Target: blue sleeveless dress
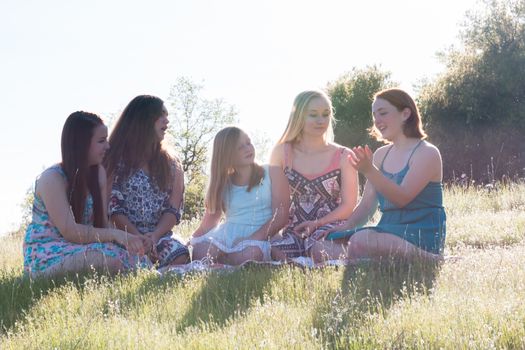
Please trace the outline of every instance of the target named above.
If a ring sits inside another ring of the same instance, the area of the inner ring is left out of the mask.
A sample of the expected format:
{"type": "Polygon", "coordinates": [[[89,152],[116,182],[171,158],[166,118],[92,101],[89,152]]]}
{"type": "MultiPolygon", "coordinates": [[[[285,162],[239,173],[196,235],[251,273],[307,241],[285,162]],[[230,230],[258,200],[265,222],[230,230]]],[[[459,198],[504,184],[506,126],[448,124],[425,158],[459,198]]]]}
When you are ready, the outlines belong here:
{"type": "Polygon", "coordinates": [[[270,244],[268,240],[244,240],[236,244],[236,240],[245,238],[251,235],[272,218],[272,205],[271,180],[269,172],[269,166],[263,166],[265,173],[260,185],[253,187],[249,193],[246,186],[237,186],[232,184],[226,189],[224,197],[225,205],[226,209],[224,222],[215,227],[202,236],[196,237],[190,240],[190,245],[194,245],[204,242],[212,244],[222,251],[228,254],[238,252],[252,246],[257,247],[261,250],[265,261],[271,260],[270,251],[270,244]]]}
{"type": "MultiPolygon", "coordinates": [[[[417,196],[403,208],[399,208],[378,192],[377,196],[379,204],[379,208],[382,214],[377,226],[365,227],[358,228],[346,231],[334,232],[328,235],[327,239],[331,239],[348,238],[357,232],[367,229],[379,232],[388,233],[395,235],[428,252],[436,254],[442,254],[443,252],[446,234],[446,217],[445,210],[443,206],[443,186],[441,182],[429,182],[417,196]]],[[[420,141],[413,150],[405,167],[400,171],[393,174],[384,170],[383,165],[386,158],[392,147],[389,148],[381,164],[380,171],[388,178],[400,186],[409,169],[409,162],[415,151],[423,141],[420,141]]]]}

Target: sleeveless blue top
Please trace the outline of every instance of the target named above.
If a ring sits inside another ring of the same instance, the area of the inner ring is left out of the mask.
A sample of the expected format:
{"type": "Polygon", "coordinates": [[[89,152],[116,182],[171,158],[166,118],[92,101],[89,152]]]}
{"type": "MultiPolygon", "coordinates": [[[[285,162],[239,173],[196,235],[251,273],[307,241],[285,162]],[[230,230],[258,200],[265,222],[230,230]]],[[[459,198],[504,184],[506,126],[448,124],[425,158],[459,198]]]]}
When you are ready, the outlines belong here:
{"type": "MultiPolygon", "coordinates": [[[[382,214],[377,226],[359,228],[337,233],[333,236],[329,235],[329,239],[335,239],[343,237],[348,237],[361,230],[368,229],[380,232],[393,234],[426,251],[436,254],[442,254],[446,235],[446,217],[445,210],[443,206],[443,186],[441,182],[429,182],[417,196],[412,201],[402,208],[398,207],[377,191],[377,196],[379,204],[379,208],[382,214]]],[[[396,173],[390,173],[384,170],[383,166],[384,162],[392,147],[389,148],[381,164],[380,170],[382,174],[400,186],[409,169],[409,163],[415,151],[423,141],[420,141],[413,150],[404,168],[400,171],[396,173]]]]}

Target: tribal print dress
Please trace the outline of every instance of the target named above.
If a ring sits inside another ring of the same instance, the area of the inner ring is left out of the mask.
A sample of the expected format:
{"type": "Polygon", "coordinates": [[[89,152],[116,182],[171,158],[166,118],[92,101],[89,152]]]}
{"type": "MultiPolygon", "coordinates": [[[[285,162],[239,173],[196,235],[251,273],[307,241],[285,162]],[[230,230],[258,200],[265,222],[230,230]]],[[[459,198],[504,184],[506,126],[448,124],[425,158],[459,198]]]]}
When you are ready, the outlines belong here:
{"type": "Polygon", "coordinates": [[[341,202],[341,178],[340,159],[345,149],[341,147],[340,150],[335,151],[329,166],[322,173],[310,175],[302,174],[293,168],[293,161],[290,156],[291,152],[291,144],[286,144],[284,149],[285,155],[285,167],[284,172],[289,184],[291,199],[289,222],[288,226],[284,230],[282,236],[272,242],[272,247],[279,249],[286,254],[287,258],[292,258],[306,255],[312,246],[320,237],[321,232],[343,223],[338,221],[319,227],[310,237],[303,239],[294,234],[293,229],[298,225],[306,221],[314,221],[325,216],[338,207],[341,202]]]}

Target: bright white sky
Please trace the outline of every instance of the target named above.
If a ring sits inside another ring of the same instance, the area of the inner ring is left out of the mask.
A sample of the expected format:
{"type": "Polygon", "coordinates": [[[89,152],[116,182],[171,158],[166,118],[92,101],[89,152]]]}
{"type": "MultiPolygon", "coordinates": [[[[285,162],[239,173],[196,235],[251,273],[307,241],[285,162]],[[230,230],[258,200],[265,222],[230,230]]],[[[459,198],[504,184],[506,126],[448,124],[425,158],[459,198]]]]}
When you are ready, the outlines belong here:
{"type": "Polygon", "coordinates": [[[293,99],[303,89],[322,88],[353,67],[363,68],[367,65],[379,64],[385,70],[391,71],[401,87],[413,92],[413,84],[424,78],[430,78],[443,69],[435,57],[436,52],[457,43],[458,25],[464,18],[465,11],[476,6],[475,0],[339,1],[284,0],[158,1],[0,0],[0,99],[1,103],[0,156],[3,165],[0,182],[0,234],[18,227],[21,214],[19,204],[41,170],[60,160],[60,136],[64,119],[75,110],[87,110],[103,116],[120,111],[135,95],[147,93],[166,99],[178,76],[186,76],[205,85],[204,97],[223,98],[238,108],[241,124],[248,129],[264,133],[274,142],[284,130],[293,99]]]}

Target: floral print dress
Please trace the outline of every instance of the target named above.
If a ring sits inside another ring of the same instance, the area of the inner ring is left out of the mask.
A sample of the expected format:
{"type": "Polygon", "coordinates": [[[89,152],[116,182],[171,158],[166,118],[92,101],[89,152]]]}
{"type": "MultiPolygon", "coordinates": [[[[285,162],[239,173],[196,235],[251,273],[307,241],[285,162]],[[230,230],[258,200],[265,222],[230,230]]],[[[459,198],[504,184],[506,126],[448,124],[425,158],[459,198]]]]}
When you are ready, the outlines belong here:
{"type": "MultiPolygon", "coordinates": [[[[97,251],[108,257],[117,258],[121,261],[125,270],[132,269],[138,265],[145,266],[149,265],[149,259],[129,254],[126,249],[114,243],[96,243],[80,244],[67,241],[61,234],[58,229],[52,222],[42,199],[37,195],[35,190],[32,214],[32,221],[28,226],[26,230],[23,246],[24,264],[24,272],[34,276],[44,274],[48,269],[64,263],[67,258],[79,254],[85,254],[90,251],[97,251]]],[[[93,225],[93,200],[90,194],[87,196],[83,217],[80,223],[86,225],[93,225]]],[[[59,173],[65,180],[67,178],[60,165],[54,165],[43,172],[51,171],[59,173]]]]}
{"type": "MultiPolygon", "coordinates": [[[[155,181],[142,169],[134,170],[130,176],[126,177],[122,175],[122,165],[118,165],[115,178],[113,182],[109,207],[109,216],[120,214],[126,216],[137,229],[140,233],[145,234],[154,231],[162,215],[166,213],[170,213],[176,217],[178,223],[180,219],[182,203],[178,209],[170,205],[170,201],[171,189],[165,191],[161,190],[155,181]]],[[[174,260],[183,255],[189,255],[189,250],[181,241],[174,236],[172,231],[167,231],[159,240],[156,247],[159,260],[159,268],[172,264],[174,260]]]]}

